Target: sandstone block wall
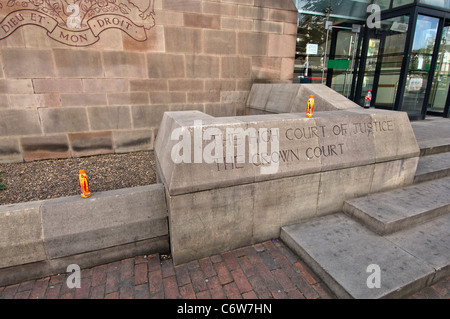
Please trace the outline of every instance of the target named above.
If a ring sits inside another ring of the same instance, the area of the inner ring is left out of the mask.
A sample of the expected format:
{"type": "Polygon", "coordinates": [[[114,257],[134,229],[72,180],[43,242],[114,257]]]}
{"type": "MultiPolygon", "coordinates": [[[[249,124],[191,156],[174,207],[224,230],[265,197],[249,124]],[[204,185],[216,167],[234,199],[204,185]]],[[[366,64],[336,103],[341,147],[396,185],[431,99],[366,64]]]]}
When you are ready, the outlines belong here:
{"type": "Polygon", "coordinates": [[[291,0],[135,0],[131,1],[119,0],[88,14],[86,7],[81,6],[81,14],[85,14],[79,28],[69,27],[68,13],[54,15],[44,4],[49,2],[64,6],[64,1],[48,0],[39,8],[37,1],[10,2],[1,0],[0,25],[0,163],[152,149],[164,111],[198,110],[214,116],[243,115],[247,97],[253,82],[292,82],[296,34],[297,9],[291,0]]]}

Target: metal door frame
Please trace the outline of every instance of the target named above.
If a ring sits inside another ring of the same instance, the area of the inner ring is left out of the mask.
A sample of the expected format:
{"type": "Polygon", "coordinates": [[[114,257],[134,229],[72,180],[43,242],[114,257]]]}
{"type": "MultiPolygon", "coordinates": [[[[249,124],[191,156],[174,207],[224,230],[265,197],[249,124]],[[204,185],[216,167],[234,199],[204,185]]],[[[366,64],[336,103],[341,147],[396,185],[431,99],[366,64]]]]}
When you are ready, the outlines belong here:
{"type": "MultiPolygon", "coordinates": [[[[430,72],[428,80],[431,85],[429,89],[427,88],[429,92],[426,92],[425,98],[426,98],[424,105],[425,110],[426,114],[438,116],[449,117],[450,115],[450,85],[447,94],[446,102],[445,103],[443,112],[428,111],[429,101],[430,97],[432,93],[432,84],[433,80],[434,72],[430,72]]],[[[435,55],[429,70],[435,70],[437,66],[437,61],[439,53],[440,48],[443,29],[446,22],[450,22],[450,14],[446,13],[443,17],[438,17],[441,19],[439,23],[438,31],[436,37],[436,41],[434,50],[433,55],[435,55]]]]}
{"type": "Polygon", "coordinates": [[[354,34],[355,38],[352,42],[353,48],[351,54],[351,60],[348,68],[345,73],[344,82],[343,95],[350,99],[353,94],[355,90],[355,83],[354,79],[357,74],[356,74],[355,70],[357,66],[355,63],[356,58],[358,54],[361,39],[359,35],[362,26],[359,24],[352,24],[352,27],[338,26],[334,26],[332,21],[327,20],[325,23],[325,27],[327,31],[324,55],[323,63],[322,68],[322,85],[323,83],[325,69],[327,69],[326,85],[331,87],[332,81],[333,69],[328,69],[328,59],[334,59],[336,51],[336,47],[338,34],[340,30],[350,31],[354,34]],[[352,82],[348,90],[344,87],[347,80],[347,75],[350,74],[352,79],[352,82]],[[327,57],[328,48],[330,40],[330,36],[329,35],[330,31],[332,32],[331,37],[330,49],[330,53],[327,57]],[[348,92],[345,94],[344,90],[348,92]]]}

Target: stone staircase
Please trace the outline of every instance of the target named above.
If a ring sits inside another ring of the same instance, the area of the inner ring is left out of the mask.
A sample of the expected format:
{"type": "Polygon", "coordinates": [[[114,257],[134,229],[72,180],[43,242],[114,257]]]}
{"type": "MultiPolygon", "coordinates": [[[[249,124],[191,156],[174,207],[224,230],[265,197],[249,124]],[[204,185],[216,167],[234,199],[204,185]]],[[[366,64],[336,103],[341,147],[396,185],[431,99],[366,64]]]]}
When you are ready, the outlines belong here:
{"type": "Polygon", "coordinates": [[[413,185],[346,201],[342,212],[317,218],[301,223],[282,227],[281,239],[306,262],[339,298],[400,298],[408,296],[450,275],[450,133],[450,120],[443,120],[444,127],[441,133],[430,133],[433,128],[432,123],[421,123],[414,127],[421,153],[413,185]],[[379,272],[379,288],[372,285],[379,272]]]}

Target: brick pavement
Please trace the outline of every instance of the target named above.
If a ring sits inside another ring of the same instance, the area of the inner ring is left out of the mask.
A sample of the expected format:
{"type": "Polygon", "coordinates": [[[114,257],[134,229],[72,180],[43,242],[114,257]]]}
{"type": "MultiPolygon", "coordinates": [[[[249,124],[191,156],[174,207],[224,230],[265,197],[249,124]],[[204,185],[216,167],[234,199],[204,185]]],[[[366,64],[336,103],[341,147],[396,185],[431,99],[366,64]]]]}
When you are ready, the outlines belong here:
{"type": "MultiPolygon", "coordinates": [[[[0,288],[0,299],[170,299],[174,298],[191,299],[288,299],[310,299],[335,298],[322,281],[288,248],[280,240],[273,240],[223,253],[187,263],[182,265],[174,266],[171,259],[159,254],[140,256],[81,270],[81,288],[69,289],[66,283],[69,274],[62,274],[12,285],[0,288]]],[[[433,286],[424,289],[409,298],[429,299],[450,299],[450,277],[433,286]]]]}

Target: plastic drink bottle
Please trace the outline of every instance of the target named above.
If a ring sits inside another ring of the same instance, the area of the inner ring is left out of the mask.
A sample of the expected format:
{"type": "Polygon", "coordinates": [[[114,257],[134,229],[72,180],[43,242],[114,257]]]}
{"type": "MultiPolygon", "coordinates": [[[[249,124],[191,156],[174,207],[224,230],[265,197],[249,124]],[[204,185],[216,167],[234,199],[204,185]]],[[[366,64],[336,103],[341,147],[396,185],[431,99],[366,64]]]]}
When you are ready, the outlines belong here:
{"type": "Polygon", "coordinates": [[[84,169],[80,170],[79,171],[79,183],[81,190],[81,196],[82,198],[86,198],[90,197],[91,194],[89,190],[89,184],[87,176],[84,169]]]}
{"type": "Polygon", "coordinates": [[[367,94],[365,98],[364,108],[369,108],[371,104],[372,94],[370,89],[369,89],[367,94]]]}
{"type": "Polygon", "coordinates": [[[309,119],[310,118],[313,116],[314,104],[314,95],[310,95],[307,104],[307,108],[306,115],[309,119]]]}

